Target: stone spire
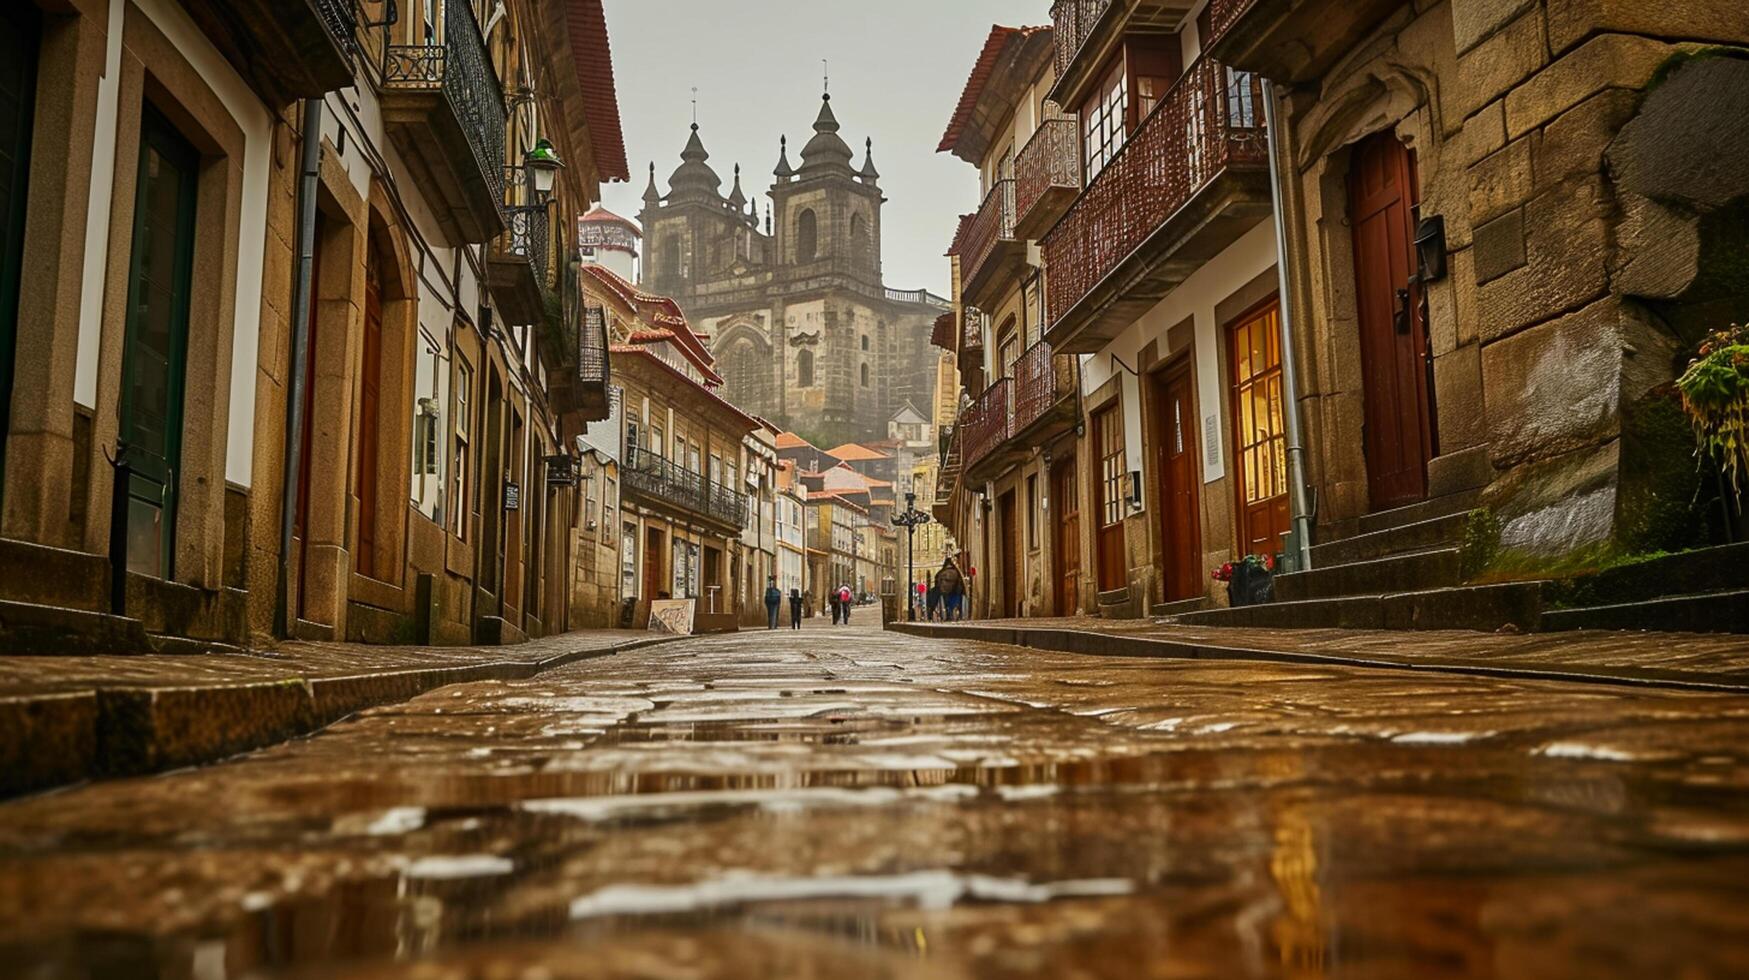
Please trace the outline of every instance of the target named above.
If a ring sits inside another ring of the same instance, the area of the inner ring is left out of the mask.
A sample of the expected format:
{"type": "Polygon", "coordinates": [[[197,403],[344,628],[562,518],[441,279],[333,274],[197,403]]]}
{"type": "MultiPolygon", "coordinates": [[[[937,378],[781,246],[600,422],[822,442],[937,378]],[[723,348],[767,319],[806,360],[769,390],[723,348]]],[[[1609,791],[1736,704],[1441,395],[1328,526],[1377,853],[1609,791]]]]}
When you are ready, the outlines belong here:
{"type": "Polygon", "coordinates": [[[773,174],[782,182],[786,182],[794,176],[795,172],[787,158],[787,136],[780,136],[780,157],[773,174]]]}
{"type": "Polygon", "coordinates": [[[852,150],[838,134],[840,127],[830,105],[830,94],[823,94],[820,112],[813,126],[815,134],[801,152],[803,162],[801,170],[803,174],[834,170],[851,173],[852,150]]]}
{"type": "Polygon", "coordinates": [[[860,174],[865,183],[873,184],[879,179],[879,174],[872,160],[872,138],[866,138],[865,143],[865,159],[860,174]]]}
{"type": "Polygon", "coordinates": [[[720,198],[720,177],[707,163],[709,156],[699,135],[699,127],[695,122],[691,127],[691,135],[681,155],[682,163],[669,178],[670,198],[687,194],[701,194],[720,198]]]}
{"type": "Polygon", "coordinates": [[[659,206],[661,197],[656,181],[654,161],[649,163],[649,179],[643,195],[645,206],[653,209],[659,206]]]}
{"type": "Polygon", "coordinates": [[[732,190],[728,198],[728,202],[737,213],[741,212],[747,200],[741,185],[740,168],[738,162],[734,167],[734,174],[732,190]]]}

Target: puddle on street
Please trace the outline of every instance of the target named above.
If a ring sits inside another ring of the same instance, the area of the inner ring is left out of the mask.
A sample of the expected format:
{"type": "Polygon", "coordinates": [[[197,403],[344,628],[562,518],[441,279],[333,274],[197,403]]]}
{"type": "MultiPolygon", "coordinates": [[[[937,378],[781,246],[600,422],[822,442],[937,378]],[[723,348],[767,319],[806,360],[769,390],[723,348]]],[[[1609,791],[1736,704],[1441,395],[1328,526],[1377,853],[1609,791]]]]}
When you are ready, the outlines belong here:
{"type": "Polygon", "coordinates": [[[0,806],[0,958],[16,976],[701,977],[834,976],[1581,976],[1748,975],[1749,699],[1386,673],[1109,660],[865,634],[853,660],[758,637],[703,639],[575,665],[531,681],[461,685],[360,715],[317,736],[206,769],[81,787],[0,806]]]}

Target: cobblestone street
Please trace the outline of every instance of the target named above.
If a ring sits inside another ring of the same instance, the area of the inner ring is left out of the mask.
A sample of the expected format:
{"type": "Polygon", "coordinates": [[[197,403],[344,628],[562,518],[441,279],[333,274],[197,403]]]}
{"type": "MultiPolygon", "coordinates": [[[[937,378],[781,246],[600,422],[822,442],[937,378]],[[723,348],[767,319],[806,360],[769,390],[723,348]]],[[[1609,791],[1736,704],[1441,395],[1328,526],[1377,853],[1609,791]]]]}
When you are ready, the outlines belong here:
{"type": "Polygon", "coordinates": [[[1743,908],[1749,874],[1749,699],[1733,695],[1344,667],[1084,656],[822,625],[801,631],[689,639],[570,664],[531,679],[457,684],[350,718],[314,736],[205,768],[81,786],[0,805],[0,959],[18,976],[764,977],[769,976],[1743,976],[1749,969],[1743,908]]]}

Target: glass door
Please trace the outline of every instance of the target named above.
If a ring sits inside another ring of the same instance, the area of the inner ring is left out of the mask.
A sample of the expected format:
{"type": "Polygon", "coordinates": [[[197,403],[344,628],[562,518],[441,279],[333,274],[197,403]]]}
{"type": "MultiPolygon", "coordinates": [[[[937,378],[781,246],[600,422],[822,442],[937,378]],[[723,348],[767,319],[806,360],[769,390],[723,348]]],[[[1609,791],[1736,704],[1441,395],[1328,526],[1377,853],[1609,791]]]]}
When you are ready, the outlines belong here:
{"type": "Polygon", "coordinates": [[[198,159],[197,151],[149,106],[143,115],[123,358],[119,442],[130,469],[127,506],[127,560],[129,571],[169,578],[174,572],[174,533],[181,442],[198,159]]]}

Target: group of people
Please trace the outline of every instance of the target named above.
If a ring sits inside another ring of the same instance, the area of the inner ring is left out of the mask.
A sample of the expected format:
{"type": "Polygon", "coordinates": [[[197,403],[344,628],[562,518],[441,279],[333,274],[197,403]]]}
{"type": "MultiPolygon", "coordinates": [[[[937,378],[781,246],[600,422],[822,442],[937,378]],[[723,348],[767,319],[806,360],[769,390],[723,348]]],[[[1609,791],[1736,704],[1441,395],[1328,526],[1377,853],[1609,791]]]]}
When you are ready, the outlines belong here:
{"type": "MultiPolygon", "coordinates": [[[[962,618],[966,584],[965,578],[950,557],[935,575],[926,593],[926,620],[954,621],[962,618]]],[[[833,625],[848,625],[856,597],[848,585],[841,585],[828,596],[833,625]]],[[[786,598],[777,584],[777,576],[769,576],[764,598],[768,616],[768,629],[779,629],[779,614],[786,598]]],[[[787,597],[790,614],[790,629],[801,629],[806,600],[800,590],[791,589],[787,597]]]]}

